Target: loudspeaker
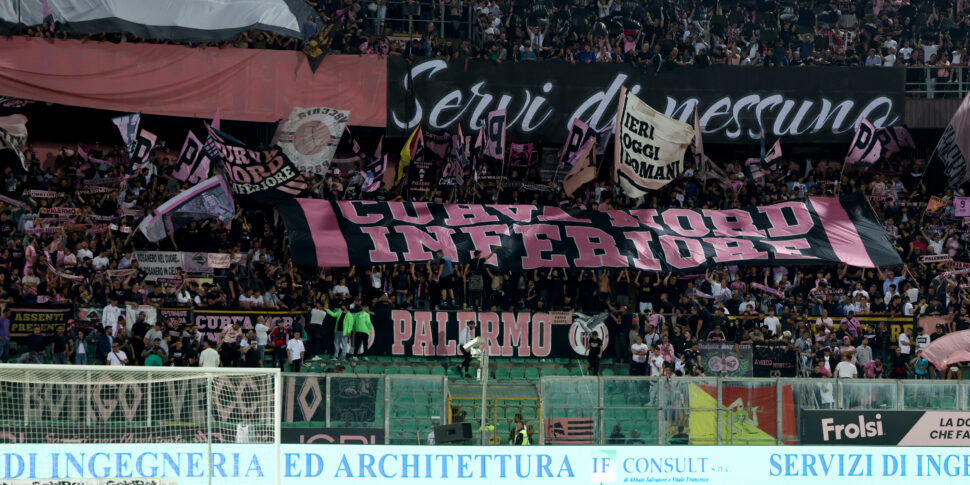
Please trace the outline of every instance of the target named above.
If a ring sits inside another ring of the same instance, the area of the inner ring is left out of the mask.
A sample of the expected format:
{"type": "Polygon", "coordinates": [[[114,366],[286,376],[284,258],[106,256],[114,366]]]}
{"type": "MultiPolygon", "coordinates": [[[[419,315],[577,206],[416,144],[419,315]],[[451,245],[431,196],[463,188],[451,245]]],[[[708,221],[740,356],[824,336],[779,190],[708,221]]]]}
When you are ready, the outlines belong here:
{"type": "Polygon", "coordinates": [[[472,426],[470,422],[466,422],[447,425],[433,426],[434,435],[436,444],[465,441],[472,439],[472,426]]]}

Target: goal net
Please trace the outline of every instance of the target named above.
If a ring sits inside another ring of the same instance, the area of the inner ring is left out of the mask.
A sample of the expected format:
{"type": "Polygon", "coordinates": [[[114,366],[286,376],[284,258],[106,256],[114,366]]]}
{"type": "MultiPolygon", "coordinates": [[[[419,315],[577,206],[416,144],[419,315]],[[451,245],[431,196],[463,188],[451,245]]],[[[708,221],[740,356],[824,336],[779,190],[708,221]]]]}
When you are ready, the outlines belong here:
{"type": "Polygon", "coordinates": [[[119,367],[104,366],[0,365],[0,433],[8,443],[279,443],[279,371],[275,369],[227,369],[119,367]]]}

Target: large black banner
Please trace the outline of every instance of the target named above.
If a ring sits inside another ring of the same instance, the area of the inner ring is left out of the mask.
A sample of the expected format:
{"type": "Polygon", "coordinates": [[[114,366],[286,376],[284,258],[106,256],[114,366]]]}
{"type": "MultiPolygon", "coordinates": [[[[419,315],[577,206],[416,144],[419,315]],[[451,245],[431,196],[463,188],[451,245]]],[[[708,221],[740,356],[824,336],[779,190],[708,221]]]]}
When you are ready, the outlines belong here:
{"type": "MultiPolygon", "coordinates": [[[[277,321],[282,321],[285,328],[289,329],[297,322],[305,323],[306,313],[297,311],[265,310],[235,309],[196,309],[191,311],[191,318],[204,338],[215,341],[224,328],[238,322],[243,333],[253,328],[259,317],[266,317],[265,325],[274,328],[277,321]]],[[[172,318],[174,322],[179,322],[178,312],[171,309],[171,314],[163,314],[163,317],[172,318]]]]}
{"type": "Polygon", "coordinates": [[[854,410],[839,411],[831,410],[802,410],[798,434],[800,444],[830,445],[923,446],[970,446],[970,412],[930,411],[905,411],[883,410],[870,411],[854,410]]]}
{"type": "Polygon", "coordinates": [[[759,344],[753,346],[753,377],[796,377],[796,353],[793,347],[786,344],[759,344]]]}
{"type": "Polygon", "coordinates": [[[862,267],[881,267],[901,264],[901,260],[862,193],[838,198],[812,197],[805,201],[792,201],[766,206],[724,210],[654,209],[595,211],[565,210],[554,206],[451,204],[293,199],[279,205],[290,238],[291,257],[299,265],[332,267],[365,266],[430,261],[438,249],[454,262],[468,264],[476,249],[486,255],[496,246],[500,269],[515,271],[554,267],[595,268],[609,267],[671,272],[695,271],[719,265],[846,264],[862,267]]]}
{"type": "Polygon", "coordinates": [[[606,314],[585,315],[574,311],[571,321],[556,324],[560,319],[548,313],[515,312],[427,311],[394,310],[377,312],[374,319],[375,328],[389,328],[389,331],[377,332],[373,343],[372,352],[379,355],[416,356],[461,356],[458,340],[461,329],[467,326],[468,322],[476,321],[477,335],[483,337],[490,356],[501,357],[527,357],[544,358],[548,357],[585,358],[585,345],[592,332],[597,332],[604,340],[604,357],[614,356],[611,340],[615,328],[608,328],[606,314]]]}
{"type": "Polygon", "coordinates": [[[73,315],[74,311],[72,305],[47,305],[43,306],[11,306],[11,325],[9,330],[10,336],[23,336],[32,333],[35,327],[39,327],[44,335],[53,334],[58,325],[66,325],[73,315]]]}
{"type": "Polygon", "coordinates": [[[904,70],[825,67],[779,68],[775,69],[716,66],[705,68],[682,68],[649,75],[626,64],[509,63],[497,65],[491,62],[429,60],[410,64],[402,57],[388,58],[388,136],[407,136],[418,121],[425,127],[455,131],[460,122],[465,133],[476,133],[490,110],[507,109],[509,137],[516,140],[564,142],[571,118],[580,118],[599,131],[614,122],[620,86],[625,86],[664,115],[687,122],[697,106],[706,142],[748,143],[758,138],[762,126],[769,137],[783,137],[787,140],[848,142],[860,120],[865,117],[878,128],[901,123],[904,115],[904,70]]]}

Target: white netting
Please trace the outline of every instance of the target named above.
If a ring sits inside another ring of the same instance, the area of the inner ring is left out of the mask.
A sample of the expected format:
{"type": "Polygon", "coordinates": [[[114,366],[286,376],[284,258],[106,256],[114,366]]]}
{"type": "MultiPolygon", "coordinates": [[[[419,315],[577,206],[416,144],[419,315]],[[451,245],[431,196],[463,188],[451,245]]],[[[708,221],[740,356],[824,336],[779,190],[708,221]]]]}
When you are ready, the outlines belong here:
{"type": "Polygon", "coordinates": [[[6,442],[31,443],[138,443],[153,442],[274,443],[278,439],[276,433],[278,418],[277,381],[281,378],[277,370],[239,369],[217,372],[205,369],[159,368],[126,368],[83,366],[34,366],[0,365],[0,434],[6,442]]]}

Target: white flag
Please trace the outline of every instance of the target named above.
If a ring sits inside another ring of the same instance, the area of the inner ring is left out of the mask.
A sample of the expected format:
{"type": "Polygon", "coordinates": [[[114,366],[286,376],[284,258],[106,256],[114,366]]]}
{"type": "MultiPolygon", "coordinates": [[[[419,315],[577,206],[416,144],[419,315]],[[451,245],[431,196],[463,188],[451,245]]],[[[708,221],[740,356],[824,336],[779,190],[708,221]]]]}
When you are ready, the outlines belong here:
{"type": "Polygon", "coordinates": [[[680,175],[684,171],[682,162],[685,150],[693,140],[693,128],[688,124],[667,117],[653,109],[624,87],[621,91],[616,125],[614,177],[628,196],[637,197],[644,195],[647,191],[659,189],[680,175]]]}
{"type": "Polygon", "coordinates": [[[328,108],[302,108],[296,107],[292,112],[280,133],[277,144],[302,173],[326,174],[350,116],[350,111],[344,111],[328,108]]]}

